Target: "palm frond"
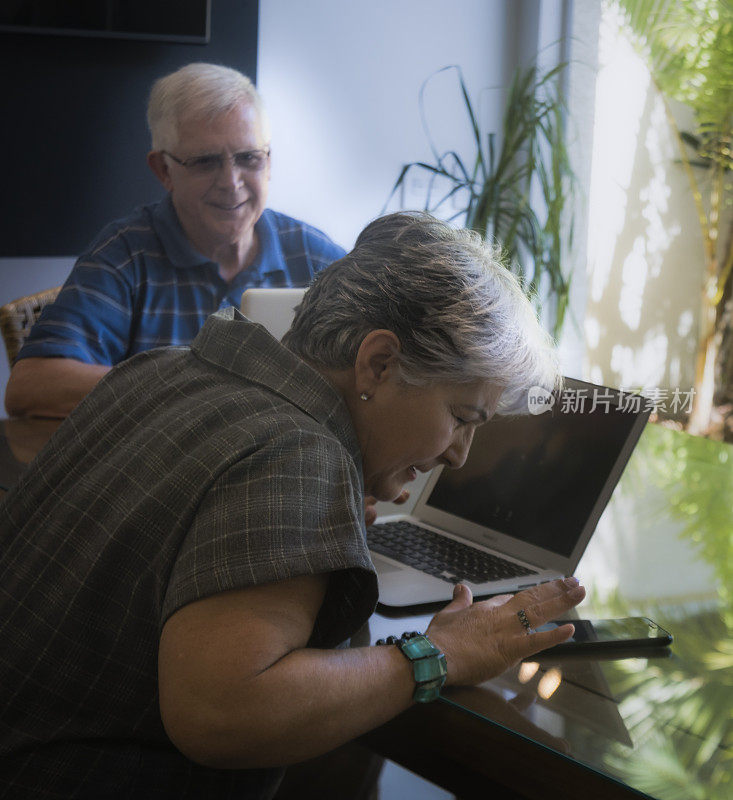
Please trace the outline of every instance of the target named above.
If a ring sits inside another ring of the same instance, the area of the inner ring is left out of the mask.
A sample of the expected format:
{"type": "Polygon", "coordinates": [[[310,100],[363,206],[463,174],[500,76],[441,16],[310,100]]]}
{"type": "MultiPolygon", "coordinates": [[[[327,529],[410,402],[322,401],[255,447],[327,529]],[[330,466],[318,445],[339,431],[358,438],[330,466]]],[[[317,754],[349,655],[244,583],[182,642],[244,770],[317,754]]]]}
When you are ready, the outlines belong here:
{"type": "Polygon", "coordinates": [[[504,249],[509,268],[521,278],[526,292],[539,307],[542,301],[551,308],[553,335],[558,336],[565,317],[569,294],[569,278],[564,271],[562,260],[572,229],[572,219],[566,220],[568,201],[574,181],[564,137],[564,103],[557,84],[565,65],[559,65],[540,75],[535,67],[517,70],[508,89],[500,130],[482,134],[472,100],[460,67],[452,64],[439,70],[424,80],[419,93],[419,105],[422,124],[433,158],[433,163],[413,162],[403,167],[390,194],[390,200],[405,181],[411,169],[425,170],[430,174],[426,191],[425,209],[445,212],[449,201],[454,206],[460,196],[463,206],[450,212],[450,220],[462,219],[465,226],[499,243],[504,249]],[[454,149],[440,153],[431,135],[426,115],[426,89],[434,76],[448,71],[454,72],[471,132],[473,151],[470,159],[464,159],[454,149]],[[536,208],[530,201],[536,190],[541,200],[536,208]],[[541,287],[545,287],[546,297],[540,298],[541,287]]]}

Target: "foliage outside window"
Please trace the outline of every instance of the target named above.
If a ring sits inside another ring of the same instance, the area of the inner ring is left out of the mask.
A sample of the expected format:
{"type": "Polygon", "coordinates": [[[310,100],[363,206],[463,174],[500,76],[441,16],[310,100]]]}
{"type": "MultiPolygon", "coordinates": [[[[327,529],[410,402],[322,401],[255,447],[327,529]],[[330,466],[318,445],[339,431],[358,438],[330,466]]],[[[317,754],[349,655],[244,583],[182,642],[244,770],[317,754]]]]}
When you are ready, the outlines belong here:
{"type": "Polygon", "coordinates": [[[695,373],[695,400],[688,425],[691,433],[707,433],[710,428],[713,408],[716,403],[722,415],[722,435],[733,442],[733,214],[733,152],[733,3],[729,0],[605,0],[621,10],[630,37],[645,60],[653,81],[664,99],[669,123],[675,136],[694,199],[703,241],[704,279],[700,301],[700,321],[695,373]],[[696,127],[693,133],[680,131],[670,110],[668,100],[680,101],[693,111],[696,127]]]}

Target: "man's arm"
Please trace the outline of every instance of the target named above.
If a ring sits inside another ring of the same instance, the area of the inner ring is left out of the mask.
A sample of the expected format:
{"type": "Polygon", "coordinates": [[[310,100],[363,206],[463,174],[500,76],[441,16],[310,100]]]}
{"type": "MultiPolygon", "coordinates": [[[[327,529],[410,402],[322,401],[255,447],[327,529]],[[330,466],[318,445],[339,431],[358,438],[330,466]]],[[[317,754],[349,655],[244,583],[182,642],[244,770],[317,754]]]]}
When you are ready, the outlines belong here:
{"type": "Polygon", "coordinates": [[[10,416],[26,416],[62,418],[67,416],[112,367],[106,365],[88,364],[74,359],[57,357],[53,358],[28,357],[16,362],[11,371],[5,394],[5,409],[10,416]]]}
{"type": "MultiPolygon", "coordinates": [[[[411,665],[396,647],[321,650],[306,647],[327,586],[327,575],[301,577],[276,583],[218,594],[182,607],[164,625],[159,648],[159,687],[161,716],[171,741],[192,761],[219,768],[254,768],[289,764],[321,754],[389,720],[411,704],[414,687],[411,665]]],[[[572,633],[572,625],[527,636],[516,614],[522,607],[535,627],[564,613],[583,599],[584,589],[558,581],[518,594],[473,604],[469,588],[457,586],[453,601],[433,619],[428,631],[432,641],[446,654],[449,684],[477,683],[497,675],[522,658],[568,638],[572,633]]]]}

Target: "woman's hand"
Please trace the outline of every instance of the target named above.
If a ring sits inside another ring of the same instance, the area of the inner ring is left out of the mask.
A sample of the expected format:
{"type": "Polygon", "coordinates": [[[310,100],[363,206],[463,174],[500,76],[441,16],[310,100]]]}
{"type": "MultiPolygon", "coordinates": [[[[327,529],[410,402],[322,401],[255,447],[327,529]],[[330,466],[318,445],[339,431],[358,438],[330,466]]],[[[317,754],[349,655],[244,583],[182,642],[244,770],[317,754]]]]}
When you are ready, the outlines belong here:
{"type": "Polygon", "coordinates": [[[567,640],[575,632],[571,623],[546,632],[528,634],[517,613],[522,609],[533,629],[562,615],[583,600],[586,591],[575,578],[566,578],[532,588],[514,595],[502,595],[474,604],[470,589],[463,584],[456,585],[452,602],[435,616],[428,627],[427,634],[437,647],[445,653],[448,670],[446,685],[475,685],[496,676],[524,658],[567,640]]]}

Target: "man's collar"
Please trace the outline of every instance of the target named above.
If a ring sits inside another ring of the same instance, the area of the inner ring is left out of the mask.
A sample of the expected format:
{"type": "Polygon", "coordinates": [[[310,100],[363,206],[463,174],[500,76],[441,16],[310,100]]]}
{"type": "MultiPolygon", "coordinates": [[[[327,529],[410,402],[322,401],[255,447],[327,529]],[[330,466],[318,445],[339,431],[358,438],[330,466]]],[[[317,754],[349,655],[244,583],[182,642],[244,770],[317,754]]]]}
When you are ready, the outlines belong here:
{"type": "MultiPolygon", "coordinates": [[[[195,249],[186,236],[175,209],[169,192],[153,211],[153,226],[163,245],[166,255],[173,266],[177,268],[188,268],[213,262],[195,249]]],[[[273,260],[264,257],[266,253],[271,254],[279,245],[273,226],[267,216],[267,209],[254,224],[259,241],[259,248],[253,264],[241,273],[248,273],[247,282],[251,282],[252,276],[258,279],[264,279],[268,274],[264,266],[273,260]]]]}

